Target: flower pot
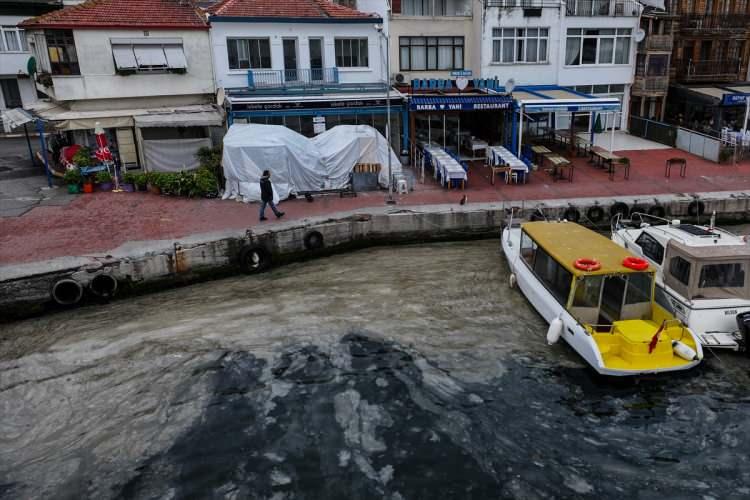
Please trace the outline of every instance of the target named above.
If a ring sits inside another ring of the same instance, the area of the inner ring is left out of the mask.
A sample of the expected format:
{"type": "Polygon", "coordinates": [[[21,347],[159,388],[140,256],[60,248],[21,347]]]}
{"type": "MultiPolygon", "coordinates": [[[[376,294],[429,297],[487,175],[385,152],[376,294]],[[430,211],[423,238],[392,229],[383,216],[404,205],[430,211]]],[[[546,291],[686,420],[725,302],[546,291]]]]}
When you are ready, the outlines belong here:
{"type": "Polygon", "coordinates": [[[97,190],[103,192],[108,192],[112,190],[112,186],[113,186],[111,182],[107,182],[105,183],[101,183],[97,184],[97,190]]]}
{"type": "Polygon", "coordinates": [[[69,194],[77,194],[80,192],[79,189],[79,185],[77,184],[68,184],[67,186],[67,190],[69,194]]]}
{"type": "Polygon", "coordinates": [[[148,184],[148,192],[154,194],[159,195],[161,194],[161,190],[159,187],[152,184],[148,184]]]}
{"type": "Polygon", "coordinates": [[[120,186],[123,191],[128,192],[134,192],[135,190],[135,186],[131,183],[121,183],[120,186]]]}
{"type": "Polygon", "coordinates": [[[93,193],[94,189],[94,184],[92,183],[84,183],[83,186],[83,192],[86,193],[93,193]]]}

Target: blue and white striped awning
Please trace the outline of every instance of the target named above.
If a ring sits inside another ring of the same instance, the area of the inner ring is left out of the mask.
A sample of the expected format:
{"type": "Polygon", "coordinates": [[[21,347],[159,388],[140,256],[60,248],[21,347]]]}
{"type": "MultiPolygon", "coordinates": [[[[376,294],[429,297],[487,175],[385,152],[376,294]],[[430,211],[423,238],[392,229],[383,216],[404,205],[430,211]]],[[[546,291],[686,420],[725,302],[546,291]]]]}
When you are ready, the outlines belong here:
{"type": "Polygon", "coordinates": [[[566,87],[554,86],[525,86],[514,89],[516,108],[523,108],[524,112],[530,113],[545,112],[563,112],[621,111],[620,99],[613,97],[597,97],[579,92],[566,87]]]}
{"type": "Polygon", "coordinates": [[[414,96],[409,99],[409,109],[413,111],[471,111],[494,110],[503,110],[511,108],[512,100],[511,96],[501,95],[477,95],[473,96],[455,95],[444,95],[440,96],[414,96]]]}

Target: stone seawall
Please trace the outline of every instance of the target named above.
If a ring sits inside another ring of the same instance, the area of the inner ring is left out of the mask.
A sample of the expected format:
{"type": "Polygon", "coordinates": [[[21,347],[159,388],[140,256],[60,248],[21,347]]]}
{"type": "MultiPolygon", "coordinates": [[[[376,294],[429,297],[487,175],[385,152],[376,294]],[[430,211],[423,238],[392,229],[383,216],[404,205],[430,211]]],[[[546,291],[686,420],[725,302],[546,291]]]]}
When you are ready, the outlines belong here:
{"type": "Polygon", "coordinates": [[[130,242],[106,255],[62,258],[44,262],[0,267],[0,320],[5,321],[37,315],[45,312],[222,277],[240,272],[253,273],[290,262],[369,246],[496,237],[512,210],[515,218],[570,219],[603,230],[608,229],[611,211],[619,209],[659,212],[671,218],[707,222],[709,215],[716,210],[718,222],[745,222],[750,212],[750,193],[704,193],[699,196],[657,196],[652,198],[555,200],[542,202],[513,202],[489,204],[379,207],[301,220],[259,226],[247,231],[225,232],[192,236],[175,241],[130,242]]]}

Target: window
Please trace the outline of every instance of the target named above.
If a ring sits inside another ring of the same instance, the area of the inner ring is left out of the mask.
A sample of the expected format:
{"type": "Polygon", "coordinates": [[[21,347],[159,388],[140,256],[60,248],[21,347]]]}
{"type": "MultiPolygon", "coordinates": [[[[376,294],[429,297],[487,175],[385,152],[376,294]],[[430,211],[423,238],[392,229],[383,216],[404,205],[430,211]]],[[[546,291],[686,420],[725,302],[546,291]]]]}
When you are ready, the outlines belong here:
{"type": "Polygon", "coordinates": [[[698,286],[702,288],[716,287],[721,288],[743,288],[745,280],[745,272],[742,263],[727,263],[725,264],[719,264],[703,265],[701,269],[698,286]]]}
{"type": "Polygon", "coordinates": [[[399,37],[400,51],[400,71],[447,70],[461,70],[464,66],[464,37],[399,37]]]}
{"type": "Polygon", "coordinates": [[[686,286],[688,286],[690,278],[690,274],[691,266],[690,262],[682,258],[677,256],[670,259],[669,271],[672,276],[680,282],[686,286]]]}
{"type": "Polygon", "coordinates": [[[270,40],[267,38],[251,38],[233,39],[227,39],[227,46],[229,65],[229,70],[258,69],[271,69],[271,61],[270,40]]]}
{"type": "Polygon", "coordinates": [[[549,28],[493,28],[492,32],[493,40],[493,51],[492,62],[497,63],[540,63],[547,62],[549,28]]]}
{"type": "Polygon", "coordinates": [[[66,30],[50,30],[45,32],[45,36],[49,57],[51,74],[55,75],[80,75],[80,70],[72,31],[66,30]]]}
{"type": "Polygon", "coordinates": [[[469,0],[401,0],[401,14],[407,16],[471,16],[471,4],[469,0]]]}
{"type": "Polygon", "coordinates": [[[187,69],[187,63],[180,39],[171,39],[145,38],[143,39],[111,39],[112,50],[116,71],[121,74],[173,71],[182,73],[187,69]]]}
{"type": "Polygon", "coordinates": [[[335,41],[336,66],[341,68],[354,67],[369,67],[368,38],[354,38],[348,39],[337,38],[335,41]]]}
{"type": "Polygon", "coordinates": [[[664,247],[657,240],[644,231],[636,240],[635,243],[640,246],[645,256],[655,262],[661,265],[664,254],[664,247]]]}
{"type": "Polygon", "coordinates": [[[24,31],[13,26],[0,26],[0,52],[28,52],[28,47],[26,37],[24,31]]]}
{"type": "Polygon", "coordinates": [[[632,29],[628,28],[592,29],[573,28],[567,30],[567,38],[565,64],[570,65],[617,64],[629,64],[630,44],[632,29]]]}
{"type": "Polygon", "coordinates": [[[565,269],[551,257],[541,248],[536,249],[534,263],[534,271],[535,273],[559,303],[565,305],[569,296],[572,278],[572,274],[565,269]]]}
{"type": "Polygon", "coordinates": [[[573,307],[577,307],[598,308],[600,299],[603,276],[582,276],[577,279],[573,302],[573,307]]]}
{"type": "Polygon", "coordinates": [[[632,273],[627,275],[628,277],[628,281],[625,300],[626,305],[648,302],[651,302],[652,276],[650,273],[632,273]]]}
{"type": "Polygon", "coordinates": [[[529,266],[532,266],[535,252],[537,245],[527,234],[524,230],[521,237],[520,250],[521,257],[526,261],[529,266]]]}

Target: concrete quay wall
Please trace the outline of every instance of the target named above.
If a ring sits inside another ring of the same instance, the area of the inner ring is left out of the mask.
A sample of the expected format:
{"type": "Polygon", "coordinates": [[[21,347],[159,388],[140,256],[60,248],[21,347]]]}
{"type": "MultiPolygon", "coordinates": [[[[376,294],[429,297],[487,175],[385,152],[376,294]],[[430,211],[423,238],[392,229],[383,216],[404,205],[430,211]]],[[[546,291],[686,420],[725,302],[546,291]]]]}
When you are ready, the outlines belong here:
{"type": "Polygon", "coordinates": [[[719,222],[744,222],[750,219],[750,192],[720,193],[702,193],[699,197],[666,195],[647,198],[592,199],[510,202],[465,205],[399,206],[376,207],[306,219],[258,226],[246,231],[231,231],[191,236],[175,241],[130,242],[106,255],[61,258],[43,262],[0,267],[0,322],[32,316],[59,309],[213,279],[242,272],[253,273],[290,262],[369,246],[496,237],[511,213],[518,219],[544,216],[549,219],[573,218],[578,213],[580,223],[603,230],[609,229],[610,209],[617,203],[625,203],[628,209],[647,211],[655,206],[662,207],[668,217],[705,222],[714,210],[719,222]],[[586,215],[604,213],[602,220],[592,221],[586,215]],[[53,294],[71,304],[61,305],[53,299],[53,294]],[[703,216],[690,217],[700,208],[703,216]],[[591,207],[602,208],[590,212],[591,207]]]}

